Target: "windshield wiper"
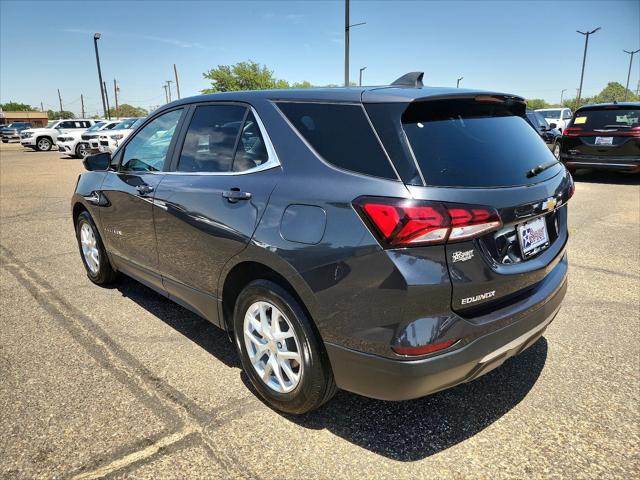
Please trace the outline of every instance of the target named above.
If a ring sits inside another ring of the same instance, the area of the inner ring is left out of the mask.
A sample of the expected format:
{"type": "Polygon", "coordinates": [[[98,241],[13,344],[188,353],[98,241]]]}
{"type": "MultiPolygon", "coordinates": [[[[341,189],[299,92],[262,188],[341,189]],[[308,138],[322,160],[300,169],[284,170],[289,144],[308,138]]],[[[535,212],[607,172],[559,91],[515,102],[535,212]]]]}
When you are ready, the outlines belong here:
{"type": "Polygon", "coordinates": [[[526,173],[527,178],[531,178],[535,176],[557,164],[561,163],[561,162],[557,160],[553,160],[553,161],[546,162],[539,165],[538,165],[530,170],[526,173]]]}

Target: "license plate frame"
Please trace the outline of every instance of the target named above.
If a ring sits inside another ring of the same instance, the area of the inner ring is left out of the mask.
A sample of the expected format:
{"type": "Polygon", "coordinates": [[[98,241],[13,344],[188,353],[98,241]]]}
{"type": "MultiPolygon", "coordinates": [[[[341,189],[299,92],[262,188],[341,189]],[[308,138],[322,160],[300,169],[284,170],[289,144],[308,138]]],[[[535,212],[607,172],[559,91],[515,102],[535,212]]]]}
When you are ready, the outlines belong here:
{"type": "Polygon", "coordinates": [[[521,224],[517,226],[518,237],[523,258],[526,259],[546,249],[550,244],[547,226],[545,217],[541,216],[521,224]]]}
{"type": "Polygon", "coordinates": [[[612,146],[613,144],[613,137],[602,137],[599,136],[595,137],[594,145],[601,146],[612,146]]]}

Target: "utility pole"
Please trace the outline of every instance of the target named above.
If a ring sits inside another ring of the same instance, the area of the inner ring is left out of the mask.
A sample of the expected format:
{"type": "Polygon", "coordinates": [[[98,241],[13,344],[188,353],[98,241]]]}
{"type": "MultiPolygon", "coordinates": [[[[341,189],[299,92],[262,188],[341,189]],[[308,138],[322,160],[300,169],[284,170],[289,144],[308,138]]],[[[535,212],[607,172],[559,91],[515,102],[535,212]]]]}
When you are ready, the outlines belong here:
{"type": "Polygon", "coordinates": [[[175,80],[176,85],[177,97],[179,99],[181,98],[180,93],[179,82],[178,75],[177,71],[176,64],[173,64],[175,80]]]}
{"type": "Polygon", "coordinates": [[[625,101],[627,100],[631,71],[632,67],[633,57],[636,53],[640,52],[640,49],[639,49],[635,51],[629,51],[623,50],[625,53],[630,54],[630,58],[629,67],[626,85],[625,91],[625,95],[624,99],[625,101]]]}
{"type": "Polygon", "coordinates": [[[363,71],[367,68],[366,66],[359,69],[359,86],[362,86],[362,77],[363,71]]]}
{"type": "Polygon", "coordinates": [[[349,15],[350,11],[349,0],[345,0],[345,60],[344,58],[345,67],[344,65],[345,70],[344,74],[345,78],[345,87],[349,87],[349,32],[351,27],[353,27],[366,24],[366,22],[363,22],[351,25],[349,23],[349,15]]]}
{"type": "Polygon", "coordinates": [[[104,97],[106,101],[107,115],[107,119],[111,120],[110,111],[110,107],[109,103],[107,87],[106,86],[106,82],[103,82],[104,96],[104,97]]]}
{"type": "Polygon", "coordinates": [[[81,118],[85,119],[85,113],[84,102],[83,95],[82,93],[80,98],[81,102],[81,111],[82,113],[81,118]]]}
{"type": "Polygon", "coordinates": [[[98,49],[97,41],[100,39],[101,35],[100,33],[94,33],[94,43],[96,59],[98,72],[100,89],[105,119],[108,117],[107,108],[105,101],[105,90],[103,90],[103,83],[100,63],[98,49]]]}
{"type": "Polygon", "coordinates": [[[601,29],[601,27],[597,27],[597,28],[593,30],[588,32],[576,31],[576,32],[585,36],[585,46],[584,50],[582,66],[580,84],[576,101],[576,108],[579,107],[582,91],[584,74],[586,59],[589,37],[589,36],[595,33],[601,29]]]}
{"type": "Polygon", "coordinates": [[[163,87],[165,91],[165,97],[166,103],[169,103],[169,99],[167,90],[167,86],[166,82],[163,86],[163,87]]]}
{"type": "Polygon", "coordinates": [[[44,112],[43,102],[40,102],[41,110],[41,112],[44,112]]]}
{"type": "Polygon", "coordinates": [[[560,104],[561,106],[565,105],[563,104],[563,100],[564,92],[568,89],[562,89],[561,94],[560,100],[560,104]]]}
{"type": "Polygon", "coordinates": [[[636,92],[636,96],[640,95],[640,78],[638,81],[636,92]]]}
{"type": "Polygon", "coordinates": [[[463,79],[465,77],[461,77],[457,79],[457,83],[456,88],[459,88],[460,83],[463,79]]]}
{"type": "Polygon", "coordinates": [[[166,83],[167,83],[168,91],[168,99],[170,103],[172,99],[171,94],[171,86],[170,84],[174,82],[171,80],[167,80],[166,83]]]}
{"type": "Polygon", "coordinates": [[[58,93],[60,109],[60,118],[62,115],[63,108],[62,104],[62,100],[61,96],[60,91],[61,90],[57,89],[58,93]]]}
{"type": "Polygon", "coordinates": [[[113,80],[114,84],[114,88],[115,106],[115,111],[116,117],[120,117],[119,112],[118,98],[119,86],[118,88],[117,83],[116,79],[113,80]]]}

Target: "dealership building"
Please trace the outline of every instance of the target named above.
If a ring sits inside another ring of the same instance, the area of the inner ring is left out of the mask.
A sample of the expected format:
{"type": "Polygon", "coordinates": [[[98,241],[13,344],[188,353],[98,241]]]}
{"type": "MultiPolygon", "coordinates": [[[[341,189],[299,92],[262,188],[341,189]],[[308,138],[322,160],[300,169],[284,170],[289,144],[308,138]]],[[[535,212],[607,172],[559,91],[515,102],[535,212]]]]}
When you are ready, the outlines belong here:
{"type": "Polygon", "coordinates": [[[46,112],[32,111],[24,111],[20,112],[12,111],[0,111],[0,125],[5,125],[17,122],[30,122],[33,127],[43,127],[47,125],[48,121],[48,116],[46,112]]]}

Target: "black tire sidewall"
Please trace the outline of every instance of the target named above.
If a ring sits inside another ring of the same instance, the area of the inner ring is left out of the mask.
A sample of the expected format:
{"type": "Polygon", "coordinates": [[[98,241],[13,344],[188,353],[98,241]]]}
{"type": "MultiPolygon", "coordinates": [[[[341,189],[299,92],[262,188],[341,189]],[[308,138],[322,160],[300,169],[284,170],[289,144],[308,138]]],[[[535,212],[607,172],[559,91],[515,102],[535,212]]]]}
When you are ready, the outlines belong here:
{"type": "Polygon", "coordinates": [[[324,361],[323,354],[319,340],[304,310],[289,292],[275,283],[267,280],[257,280],[248,284],[238,297],[234,311],[234,338],[243,368],[253,386],[267,403],[278,410],[296,414],[303,413],[318,407],[323,401],[324,394],[327,387],[327,375],[331,375],[328,362],[324,361]],[[258,301],[268,301],[278,307],[289,320],[296,334],[301,351],[302,369],[302,377],[299,383],[293,391],[286,393],[276,392],[268,387],[257,374],[250,362],[244,342],[243,327],[245,313],[250,305],[258,301]]]}
{"type": "MultiPolygon", "coordinates": [[[[75,151],[75,155],[77,158],[84,159],[87,155],[82,156],[81,149],[82,144],[78,144],[76,147],[75,151]]],[[[85,149],[86,152],[89,149],[85,149]]]]}
{"type": "Polygon", "coordinates": [[[80,255],[88,277],[93,282],[100,285],[108,283],[113,279],[114,272],[111,266],[104,246],[97,228],[90,214],[86,210],[78,216],[76,223],[76,236],[80,255]],[[96,239],[96,243],[99,253],[99,270],[94,274],[88,266],[82,249],[80,232],[83,224],[88,224],[92,229],[96,239]]]}

